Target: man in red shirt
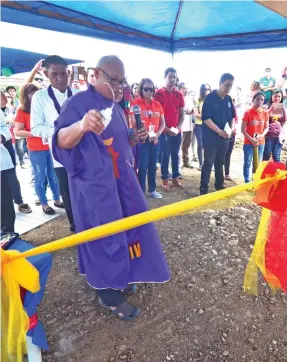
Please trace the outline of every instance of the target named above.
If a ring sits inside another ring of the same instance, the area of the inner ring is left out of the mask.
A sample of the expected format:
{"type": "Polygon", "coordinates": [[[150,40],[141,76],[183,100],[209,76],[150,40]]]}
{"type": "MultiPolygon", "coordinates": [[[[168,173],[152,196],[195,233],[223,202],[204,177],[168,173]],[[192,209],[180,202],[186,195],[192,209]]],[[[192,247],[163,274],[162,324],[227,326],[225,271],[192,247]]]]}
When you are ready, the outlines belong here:
{"type": "Polygon", "coordinates": [[[163,152],[163,156],[161,162],[161,170],[164,190],[170,191],[169,184],[168,185],[169,176],[168,167],[170,158],[171,156],[172,168],[172,181],[174,186],[183,187],[179,180],[180,173],[179,170],[179,153],[181,142],[181,128],[184,118],[184,99],[181,93],[175,89],[177,78],[177,71],[173,68],[167,68],[164,73],[165,81],[165,86],[157,91],[154,98],[161,104],[163,109],[166,123],[165,129],[163,133],[160,137],[160,141],[163,152]]]}

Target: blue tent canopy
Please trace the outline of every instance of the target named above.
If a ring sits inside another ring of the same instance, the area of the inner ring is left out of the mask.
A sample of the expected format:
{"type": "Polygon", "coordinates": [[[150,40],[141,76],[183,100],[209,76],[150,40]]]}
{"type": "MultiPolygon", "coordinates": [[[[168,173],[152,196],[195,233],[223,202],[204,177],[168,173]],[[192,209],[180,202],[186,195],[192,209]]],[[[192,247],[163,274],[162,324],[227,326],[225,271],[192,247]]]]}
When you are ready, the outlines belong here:
{"type": "Polygon", "coordinates": [[[287,28],[286,9],[283,1],[281,5],[262,5],[263,1],[175,1],[2,1],[2,21],[39,28],[126,43],[156,49],[173,53],[186,50],[233,50],[278,47],[287,47],[287,28]],[[271,10],[267,6],[276,8],[271,10]]]}
{"type": "MultiPolygon", "coordinates": [[[[31,71],[35,64],[42,59],[44,59],[49,55],[38,53],[12,48],[1,47],[1,68],[7,67],[11,69],[14,74],[31,71]]],[[[70,59],[66,59],[68,64],[74,64],[82,62],[81,60],[70,59]]]]}

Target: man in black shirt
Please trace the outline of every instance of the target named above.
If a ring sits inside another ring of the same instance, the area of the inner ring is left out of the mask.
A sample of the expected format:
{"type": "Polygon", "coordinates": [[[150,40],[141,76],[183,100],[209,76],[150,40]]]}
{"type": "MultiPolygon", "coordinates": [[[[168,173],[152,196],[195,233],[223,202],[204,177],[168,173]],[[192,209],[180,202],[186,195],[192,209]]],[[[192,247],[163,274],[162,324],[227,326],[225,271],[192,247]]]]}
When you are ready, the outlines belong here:
{"type": "Polygon", "coordinates": [[[219,89],[214,91],[206,97],[203,105],[202,114],[203,125],[202,132],[202,136],[204,152],[204,163],[202,169],[201,177],[200,194],[202,195],[208,193],[208,189],[212,167],[214,163],[215,171],[215,189],[220,190],[224,188],[224,182],[223,167],[231,133],[234,124],[235,112],[231,97],[228,95],[233,85],[234,78],[230,73],[226,73],[221,76],[219,89]]]}

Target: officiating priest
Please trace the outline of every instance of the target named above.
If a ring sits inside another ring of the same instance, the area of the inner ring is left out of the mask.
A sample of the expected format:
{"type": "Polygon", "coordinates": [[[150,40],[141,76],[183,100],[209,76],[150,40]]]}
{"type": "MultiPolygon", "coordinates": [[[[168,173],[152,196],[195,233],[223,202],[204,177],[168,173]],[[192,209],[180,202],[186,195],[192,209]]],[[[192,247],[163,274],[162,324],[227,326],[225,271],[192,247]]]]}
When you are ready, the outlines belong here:
{"type": "MultiPolygon", "coordinates": [[[[60,115],[55,123],[55,132],[53,138],[53,153],[56,160],[63,164],[68,173],[71,190],[71,198],[76,230],[78,232],[147,211],[148,205],[136,176],[134,165],[134,159],[131,147],[129,130],[124,113],[118,103],[123,98],[123,89],[127,85],[124,66],[121,60],[115,56],[106,56],[100,59],[95,70],[95,81],[88,89],[75,95],[62,107],[60,115]]],[[[85,276],[89,285],[96,289],[100,304],[105,307],[122,320],[131,320],[139,315],[140,309],[129,304],[124,293],[125,289],[136,283],[161,283],[169,280],[170,274],[157,231],[153,222],[140,227],[78,246],[79,272],[85,276]]],[[[143,128],[137,133],[143,143],[147,137],[147,131],[143,128]]]]}

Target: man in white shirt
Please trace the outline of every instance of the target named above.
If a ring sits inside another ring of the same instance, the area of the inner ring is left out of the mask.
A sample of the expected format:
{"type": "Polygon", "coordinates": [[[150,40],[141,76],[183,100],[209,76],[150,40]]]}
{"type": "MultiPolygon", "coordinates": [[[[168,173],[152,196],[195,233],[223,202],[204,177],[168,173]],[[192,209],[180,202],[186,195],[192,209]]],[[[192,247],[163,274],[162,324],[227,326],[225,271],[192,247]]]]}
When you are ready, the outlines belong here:
{"type": "MultiPolygon", "coordinates": [[[[43,138],[43,143],[49,143],[51,150],[51,138],[54,132],[54,122],[59,116],[61,107],[66,100],[72,96],[74,92],[68,85],[68,70],[66,60],[59,56],[53,55],[46,58],[43,64],[45,76],[50,80],[50,86],[46,89],[40,90],[34,94],[31,105],[31,131],[34,136],[43,138]]],[[[74,232],[74,224],[71,205],[67,172],[62,165],[53,158],[54,166],[59,181],[60,191],[70,224],[70,230],[74,232]]]]}
{"type": "MultiPolygon", "coordinates": [[[[1,165],[1,231],[6,232],[14,232],[15,212],[12,193],[9,184],[9,179],[7,173],[7,171],[14,168],[14,165],[9,152],[4,145],[11,137],[10,131],[6,123],[4,114],[2,109],[0,111],[1,130],[0,128],[0,143],[1,165]]],[[[1,90],[1,108],[2,108],[6,106],[7,100],[5,95],[1,90]]]]}
{"type": "Polygon", "coordinates": [[[190,148],[192,141],[194,126],[193,122],[192,121],[192,117],[193,103],[191,97],[186,94],[188,94],[188,90],[185,84],[183,82],[179,84],[178,88],[179,90],[182,94],[184,98],[185,102],[185,112],[184,121],[181,128],[182,132],[182,155],[183,167],[188,168],[193,168],[192,164],[190,161],[190,148]]]}

